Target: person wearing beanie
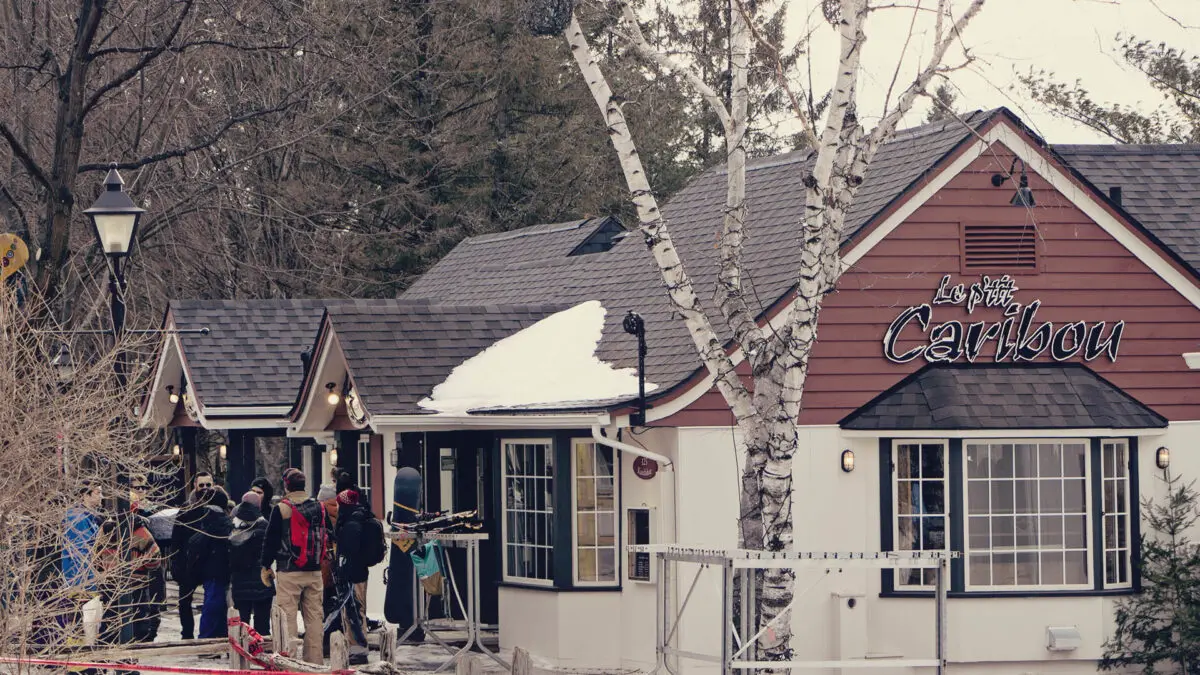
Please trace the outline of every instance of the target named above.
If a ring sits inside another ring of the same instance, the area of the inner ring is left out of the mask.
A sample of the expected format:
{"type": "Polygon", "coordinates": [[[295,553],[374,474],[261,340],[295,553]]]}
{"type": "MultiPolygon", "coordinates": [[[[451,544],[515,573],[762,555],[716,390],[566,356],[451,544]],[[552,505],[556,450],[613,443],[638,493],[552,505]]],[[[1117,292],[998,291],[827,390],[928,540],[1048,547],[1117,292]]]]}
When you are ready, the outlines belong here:
{"type": "Polygon", "coordinates": [[[270,481],[265,477],[257,477],[250,483],[250,489],[261,497],[260,507],[264,513],[268,512],[272,505],[272,501],[274,496],[274,488],[270,481]]]}
{"type": "MultiPolygon", "coordinates": [[[[361,501],[361,492],[355,487],[351,487],[340,492],[337,497],[339,517],[335,530],[336,552],[335,580],[337,597],[335,601],[342,629],[351,645],[351,655],[354,661],[365,662],[367,647],[366,589],[369,569],[363,556],[363,540],[366,518],[371,516],[361,501]]],[[[330,629],[335,621],[327,616],[326,629],[330,629]]]]}
{"type": "Polygon", "coordinates": [[[321,562],[327,556],[330,528],[329,519],[320,502],[308,496],[305,475],[292,467],[284,475],[285,496],[271,509],[260,559],[262,585],[269,587],[274,578],[276,592],[275,603],[282,609],[288,623],[288,634],[297,635],[297,613],[302,611],[305,625],[303,657],[309,664],[323,664],[322,632],[317,627],[322,625],[322,598],[324,590],[321,574],[321,562]]]}
{"type": "Polygon", "coordinates": [[[227,637],[227,614],[226,593],[229,582],[229,539],[232,532],[232,520],[225,511],[230,498],[221,487],[214,487],[201,493],[198,503],[205,505],[205,510],[196,525],[196,531],[188,538],[187,549],[188,568],[193,574],[193,580],[203,585],[204,597],[197,638],[227,637]]]}
{"type": "Polygon", "coordinates": [[[244,623],[251,624],[258,633],[265,636],[270,634],[270,614],[275,591],[273,586],[264,586],[261,581],[260,564],[262,550],[267,531],[267,520],[263,517],[261,506],[263,498],[258,492],[248,491],[242,496],[241,501],[233,511],[232,530],[229,549],[230,585],[234,605],[244,623]]]}

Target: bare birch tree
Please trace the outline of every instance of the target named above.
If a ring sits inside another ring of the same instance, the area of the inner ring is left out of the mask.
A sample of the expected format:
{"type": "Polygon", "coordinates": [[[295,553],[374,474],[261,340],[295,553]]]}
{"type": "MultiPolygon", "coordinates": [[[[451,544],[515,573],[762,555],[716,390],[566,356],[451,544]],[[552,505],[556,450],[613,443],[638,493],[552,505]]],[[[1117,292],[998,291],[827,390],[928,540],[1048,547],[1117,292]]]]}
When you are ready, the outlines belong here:
{"type": "MultiPolygon", "coordinates": [[[[840,247],[844,221],[876,152],[935,80],[962,66],[945,65],[947,53],[986,1],[972,0],[956,15],[949,0],[937,0],[936,7],[923,10],[920,3],[912,10],[936,12],[932,43],[916,74],[893,102],[890,88],[880,118],[873,128],[865,129],[856,111],[867,20],[875,9],[865,0],[828,0],[822,3],[824,17],[839,34],[836,80],[821,114],[817,114],[811,95],[796,94],[784,75],[779,85],[789,92],[803,136],[814,150],[810,162],[803,165],[806,203],[803,214],[798,214],[796,245],[801,249],[794,302],[779,325],[770,329],[758,324],[742,289],[745,230],[747,71],[756,31],[756,3],[733,0],[730,44],[731,98],[727,108],[712,87],[688,66],[654,50],[641,34],[635,8],[626,0],[620,5],[629,39],[643,56],[678,73],[715,112],[725,130],[728,182],[714,301],[737,347],[749,363],[751,388],[735,372],[735,361],[727,352],[679,256],[648,179],[618,97],[614,94],[574,12],[569,15],[563,32],[578,67],[603,116],[638,216],[638,228],[659,268],[672,305],[682,317],[698,353],[734,415],[746,456],[740,480],[740,546],[758,550],[786,550],[793,547],[792,460],[798,446],[797,423],[823,298],[835,288],[842,271],[840,247]]],[[[789,660],[794,574],[788,570],[767,570],[758,602],[762,649],[766,660],[789,660]]]]}
{"type": "MultiPolygon", "coordinates": [[[[145,370],[136,370],[124,385],[117,380],[113,368],[119,354],[134,361],[149,355],[148,342],[126,339],[114,348],[107,336],[73,333],[48,326],[29,309],[36,297],[19,304],[11,284],[0,286],[0,420],[4,433],[0,448],[0,592],[0,657],[17,658],[37,654],[61,654],[65,648],[84,643],[88,625],[94,626],[93,637],[103,641],[117,641],[124,626],[146,633],[157,603],[149,597],[149,570],[163,564],[146,532],[135,532],[131,501],[143,508],[167,498],[177,465],[165,453],[161,436],[138,428],[133,411],[145,382],[145,370]],[[146,477],[147,487],[134,496],[131,476],[146,477]],[[85,605],[98,607],[101,612],[90,617],[85,605]]],[[[9,672],[27,671],[29,667],[5,662],[2,666],[9,672]]]]}

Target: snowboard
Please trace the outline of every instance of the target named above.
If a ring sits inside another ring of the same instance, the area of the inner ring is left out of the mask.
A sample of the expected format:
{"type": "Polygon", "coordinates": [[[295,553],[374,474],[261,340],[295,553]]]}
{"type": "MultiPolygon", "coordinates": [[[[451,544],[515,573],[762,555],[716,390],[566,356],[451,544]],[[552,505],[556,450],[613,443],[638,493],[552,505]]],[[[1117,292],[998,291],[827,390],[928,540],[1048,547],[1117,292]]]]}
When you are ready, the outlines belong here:
{"type": "MultiPolygon", "coordinates": [[[[403,634],[414,622],[414,595],[415,569],[409,553],[417,543],[413,540],[391,540],[389,551],[388,580],[385,599],[385,616],[387,621],[398,625],[398,636],[403,634]]],[[[393,483],[393,505],[388,521],[392,531],[400,530],[399,524],[414,523],[420,510],[419,505],[422,481],[420,473],[412,467],[403,467],[398,470],[393,483]]],[[[407,640],[419,643],[424,640],[424,633],[418,628],[407,640]]]]}

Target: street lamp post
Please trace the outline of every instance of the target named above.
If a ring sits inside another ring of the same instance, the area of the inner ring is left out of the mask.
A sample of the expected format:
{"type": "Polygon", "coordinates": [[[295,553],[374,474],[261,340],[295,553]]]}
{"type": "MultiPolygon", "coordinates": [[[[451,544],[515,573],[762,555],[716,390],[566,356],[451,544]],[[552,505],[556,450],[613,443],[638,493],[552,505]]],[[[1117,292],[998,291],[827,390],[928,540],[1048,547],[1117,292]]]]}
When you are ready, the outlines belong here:
{"type": "MultiPolygon", "coordinates": [[[[126,287],[122,263],[129,254],[136,237],[141,217],[145,210],[136,206],[124,188],[124,183],[113,162],[104,182],[104,190],[90,208],[84,211],[92,223],[101,252],[105,255],[109,273],[109,283],[115,355],[114,369],[119,387],[122,391],[127,383],[124,354],[119,347],[124,331],[126,305],[124,295],[126,287]]],[[[131,505],[125,492],[117,497],[117,521],[122,540],[131,542],[131,505]]],[[[125,644],[132,641],[132,622],[128,612],[135,611],[133,594],[127,589],[122,595],[120,605],[126,616],[120,620],[120,641],[125,644]]],[[[131,554],[128,546],[122,546],[123,568],[130,572],[131,554]]],[[[126,470],[118,470],[117,481],[120,486],[127,487],[129,483],[126,470]]]]}
{"type": "MultiPolygon", "coordinates": [[[[126,288],[123,266],[123,261],[129,254],[136,236],[141,217],[145,210],[136,206],[124,188],[124,183],[113,162],[104,182],[104,190],[92,206],[84,211],[91,221],[101,250],[108,262],[114,342],[119,342],[124,331],[125,315],[125,302],[124,295],[126,288]]],[[[124,386],[126,379],[124,357],[118,353],[115,368],[119,383],[124,386]]]]}

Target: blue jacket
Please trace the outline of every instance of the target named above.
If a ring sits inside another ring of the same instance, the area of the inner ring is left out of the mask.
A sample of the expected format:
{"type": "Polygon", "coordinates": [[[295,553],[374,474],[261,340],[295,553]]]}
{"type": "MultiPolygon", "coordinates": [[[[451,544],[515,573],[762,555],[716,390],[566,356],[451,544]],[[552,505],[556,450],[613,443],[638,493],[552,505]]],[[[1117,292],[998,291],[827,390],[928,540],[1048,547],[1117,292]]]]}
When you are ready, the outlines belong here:
{"type": "Polygon", "coordinates": [[[94,544],[101,525],[99,516],[79,506],[69,508],[64,519],[64,542],[62,558],[62,571],[66,586],[78,586],[90,591],[95,584],[94,544]]]}

